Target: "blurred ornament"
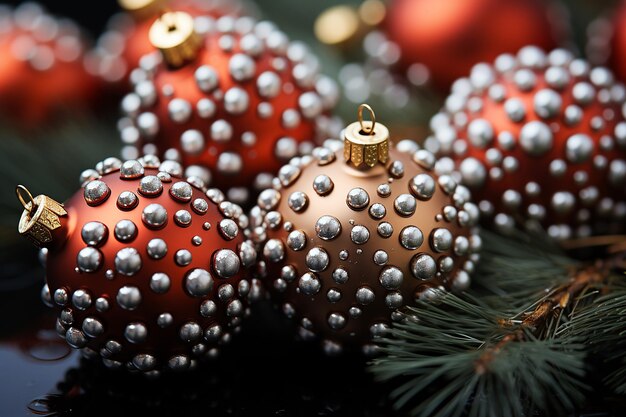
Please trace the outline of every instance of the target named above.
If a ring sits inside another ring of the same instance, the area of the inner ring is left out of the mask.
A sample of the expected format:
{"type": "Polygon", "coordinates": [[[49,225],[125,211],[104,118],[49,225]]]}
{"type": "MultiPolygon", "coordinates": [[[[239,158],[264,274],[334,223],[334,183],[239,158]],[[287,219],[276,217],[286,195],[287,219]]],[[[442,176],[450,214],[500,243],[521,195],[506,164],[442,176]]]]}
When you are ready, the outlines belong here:
{"type": "Polygon", "coordinates": [[[398,313],[416,300],[433,298],[446,289],[464,290],[469,286],[469,275],[479,257],[480,239],[473,227],[478,219],[478,208],[471,202],[468,189],[458,184],[448,175],[437,177],[434,173],[435,156],[408,139],[390,147],[387,127],[375,121],[362,121],[362,105],[358,121],[346,127],[343,148],[340,141],[327,141],[328,147],[315,149],[313,155],[296,158],[281,168],[272,188],[262,192],[251,214],[250,238],[261,243],[262,257],[258,269],[264,274],[268,289],[287,316],[297,319],[302,337],[309,338],[320,335],[326,353],[336,353],[344,349],[362,348],[365,353],[374,353],[372,338],[383,334],[389,324],[406,316],[398,313]]]}
{"type": "Polygon", "coordinates": [[[366,0],[358,7],[347,5],[339,5],[328,8],[317,17],[314,26],[314,33],[318,40],[326,45],[344,48],[349,48],[360,41],[369,30],[382,22],[385,16],[386,11],[383,2],[379,0],[366,0]]]}
{"type": "Polygon", "coordinates": [[[442,112],[433,117],[431,124],[435,134],[426,141],[427,148],[443,157],[437,162],[436,171],[442,175],[455,171],[455,178],[469,187],[486,219],[491,219],[500,230],[509,231],[517,223],[530,225],[539,221],[555,240],[624,231],[626,212],[626,123],[622,112],[626,99],[624,86],[614,82],[610,71],[601,67],[593,68],[583,59],[574,59],[568,51],[557,49],[547,55],[536,47],[524,47],[517,55],[503,54],[496,59],[494,65],[478,64],[472,69],[469,77],[456,82],[442,112]]]}
{"type": "Polygon", "coordinates": [[[125,12],[113,16],[109,21],[107,30],[99,37],[97,46],[89,54],[89,65],[90,71],[101,76],[110,82],[118,82],[126,79],[130,72],[139,65],[141,57],[156,50],[149,40],[149,31],[155,19],[165,10],[171,8],[189,13],[193,16],[206,16],[218,18],[224,15],[241,15],[245,10],[242,0],[118,0],[120,6],[125,12]]]}
{"type": "Polygon", "coordinates": [[[4,6],[0,7],[0,98],[0,116],[8,122],[22,128],[32,129],[46,122],[50,122],[64,110],[80,111],[90,106],[100,89],[101,81],[87,72],[84,65],[84,55],[86,47],[85,36],[77,25],[68,19],[51,16],[37,3],[26,2],[14,9],[4,6]]]}
{"type": "Polygon", "coordinates": [[[626,63],[623,58],[626,51],[626,1],[622,1],[619,5],[604,16],[598,18],[591,22],[587,30],[588,40],[586,51],[588,57],[592,64],[597,65],[607,65],[621,81],[626,81],[626,63]]]}
{"type": "Polygon", "coordinates": [[[203,183],[197,178],[181,181],[182,167],[175,161],[159,162],[154,156],[123,162],[109,157],[81,175],[82,189],[63,206],[43,194],[34,198],[22,187],[18,187],[18,196],[25,208],[18,230],[41,247],[47,275],[42,297],[45,304],[58,310],[57,331],[72,346],[89,358],[101,357],[106,366],[127,368],[157,374],[163,368],[186,369],[194,366],[195,358],[216,355],[218,344],[226,343],[238,329],[249,297],[257,293],[244,271],[255,261],[255,251],[251,244],[244,241],[240,228],[246,226],[247,220],[240,207],[224,201],[221,192],[213,189],[204,194],[200,189],[203,183]]]}
{"type": "Polygon", "coordinates": [[[561,3],[554,1],[530,0],[522,1],[480,0],[392,0],[385,11],[376,12],[378,16],[384,16],[384,21],[376,30],[360,32],[366,58],[363,63],[350,63],[341,70],[340,79],[346,98],[353,102],[358,103],[371,97],[382,98],[386,106],[401,109],[409,105],[411,94],[410,87],[431,86],[446,93],[453,81],[466,74],[475,63],[492,61],[499,53],[514,52],[525,45],[532,44],[545,48],[553,48],[563,43],[569,36],[568,12],[561,3]]]}
{"type": "Polygon", "coordinates": [[[170,11],[155,22],[150,32],[151,42],[162,52],[145,56],[133,79],[134,90],[123,99],[122,107],[125,117],[119,122],[125,157],[133,157],[140,153],[156,154],[181,161],[193,175],[201,177],[206,183],[227,190],[229,200],[245,204],[251,192],[270,186],[273,176],[284,162],[297,155],[310,152],[316,138],[325,138],[328,133],[341,128],[327,113],[338,100],[338,88],[330,78],[318,75],[319,62],[302,43],[292,42],[270,22],[257,23],[251,18],[222,17],[216,21],[210,18],[193,21],[189,14],[170,11]]]}

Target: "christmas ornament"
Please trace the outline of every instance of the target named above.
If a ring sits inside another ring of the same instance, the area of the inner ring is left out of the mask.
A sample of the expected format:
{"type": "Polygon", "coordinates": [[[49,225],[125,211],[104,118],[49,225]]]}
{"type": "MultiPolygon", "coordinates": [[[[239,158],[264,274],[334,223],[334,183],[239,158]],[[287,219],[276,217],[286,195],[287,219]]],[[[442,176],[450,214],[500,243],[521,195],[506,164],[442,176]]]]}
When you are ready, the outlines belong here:
{"type": "Polygon", "coordinates": [[[217,18],[226,15],[241,15],[245,10],[242,2],[238,0],[118,0],[120,6],[125,12],[113,16],[110,20],[106,32],[99,38],[97,47],[90,54],[90,69],[112,82],[120,81],[129,75],[132,70],[138,66],[142,57],[155,51],[155,49],[149,40],[149,31],[155,19],[165,10],[170,8],[186,12],[197,18],[201,24],[211,23],[205,17],[217,18]]]}
{"type": "Polygon", "coordinates": [[[389,322],[402,319],[401,309],[419,299],[429,299],[444,289],[466,289],[469,284],[469,275],[479,257],[480,239],[473,227],[477,221],[479,209],[470,201],[469,189],[456,183],[449,175],[436,176],[434,172],[435,157],[411,141],[401,141],[396,148],[389,145],[387,128],[374,120],[364,122],[360,113],[358,121],[345,128],[344,145],[328,143],[336,149],[316,148],[313,155],[296,158],[281,168],[272,188],[262,191],[251,214],[251,237],[262,243],[259,250],[262,255],[259,267],[274,298],[286,315],[298,320],[302,337],[320,336],[327,353],[360,347],[367,353],[373,352],[372,337],[382,334],[389,322]]]}
{"type": "Polygon", "coordinates": [[[101,357],[107,367],[125,367],[154,374],[164,368],[185,369],[195,366],[196,358],[216,355],[219,344],[228,342],[233,332],[237,332],[247,306],[247,300],[258,292],[245,271],[255,260],[256,253],[251,243],[244,240],[240,227],[246,227],[247,219],[240,207],[224,200],[222,193],[214,189],[202,192],[199,178],[179,179],[183,169],[174,161],[159,162],[155,157],[147,156],[138,160],[121,161],[111,157],[81,175],[82,189],[63,205],[42,194],[34,198],[22,186],[18,187],[18,196],[25,208],[18,230],[44,249],[47,276],[42,295],[45,304],[60,311],[56,329],[72,347],[80,349],[86,357],[101,357]]]}
{"type": "Polygon", "coordinates": [[[533,0],[519,2],[504,2],[497,0],[461,0],[442,2],[435,0],[393,0],[389,6],[385,29],[390,41],[396,44],[400,52],[399,58],[401,67],[410,71],[410,65],[417,63],[423,65],[428,69],[432,83],[440,89],[447,90],[453,81],[466,74],[475,63],[492,61],[499,53],[514,52],[526,45],[534,45],[547,49],[553,48],[563,41],[564,35],[563,22],[567,21],[567,16],[558,3],[533,0]]]}
{"type": "Polygon", "coordinates": [[[587,55],[592,63],[596,65],[607,65],[621,81],[626,80],[626,65],[620,57],[626,49],[626,29],[623,24],[626,20],[626,2],[622,1],[618,6],[605,16],[595,19],[589,26],[587,31],[588,35],[588,41],[586,49],[587,55]]]}
{"type": "Polygon", "coordinates": [[[440,173],[456,172],[454,177],[470,188],[486,219],[492,219],[501,230],[509,230],[517,223],[540,222],[554,239],[563,239],[623,231],[626,212],[626,125],[622,111],[625,102],[626,92],[623,85],[614,83],[612,72],[602,67],[593,68],[583,59],[574,59],[568,51],[558,49],[547,54],[534,47],[524,47],[516,56],[505,54],[498,57],[494,65],[478,64],[472,69],[469,78],[457,81],[442,111],[430,121],[435,134],[426,141],[426,147],[442,156],[435,169],[440,173]]]}
{"type": "Polygon", "coordinates": [[[14,9],[4,6],[0,10],[0,55],[2,59],[0,65],[0,115],[10,123],[20,127],[29,128],[51,121],[64,109],[80,110],[90,105],[100,88],[100,80],[90,75],[86,70],[83,63],[85,48],[84,35],[75,23],[65,18],[60,19],[50,15],[38,4],[28,2],[14,9]]]}
{"type": "Polygon", "coordinates": [[[164,13],[153,25],[150,34],[152,44],[162,52],[162,63],[156,54],[143,61],[132,92],[123,99],[122,107],[125,117],[120,121],[122,141],[127,145],[122,152],[126,157],[142,152],[179,160],[193,173],[212,185],[227,190],[229,199],[239,203],[245,203],[250,191],[268,186],[272,177],[284,161],[301,153],[311,152],[313,140],[335,126],[332,119],[324,114],[337,102],[337,87],[331,79],[317,74],[319,63],[302,43],[290,43],[285,35],[268,22],[255,23],[251,18],[222,17],[212,24],[201,28],[185,12],[164,13]]]}

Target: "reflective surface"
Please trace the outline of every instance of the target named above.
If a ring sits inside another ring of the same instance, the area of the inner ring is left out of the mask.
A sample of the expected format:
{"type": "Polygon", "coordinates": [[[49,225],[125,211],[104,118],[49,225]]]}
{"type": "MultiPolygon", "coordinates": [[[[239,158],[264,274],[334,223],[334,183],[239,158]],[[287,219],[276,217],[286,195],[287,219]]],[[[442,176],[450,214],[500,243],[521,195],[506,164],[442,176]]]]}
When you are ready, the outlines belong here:
{"type": "Polygon", "coordinates": [[[25,265],[12,265],[3,258],[0,282],[0,416],[19,417],[36,415],[53,416],[128,416],[139,415],[162,416],[234,416],[263,415],[286,416],[393,416],[384,396],[389,389],[373,382],[360,358],[327,358],[321,355],[317,346],[292,342],[289,326],[268,305],[257,305],[255,313],[242,332],[223,353],[221,357],[193,372],[167,375],[159,380],[149,380],[143,376],[111,371],[80,358],[78,353],[69,349],[54,331],[54,317],[39,301],[41,271],[27,266],[36,264],[36,259],[24,259],[25,265]],[[261,323],[272,323],[271,329],[261,323]]]}

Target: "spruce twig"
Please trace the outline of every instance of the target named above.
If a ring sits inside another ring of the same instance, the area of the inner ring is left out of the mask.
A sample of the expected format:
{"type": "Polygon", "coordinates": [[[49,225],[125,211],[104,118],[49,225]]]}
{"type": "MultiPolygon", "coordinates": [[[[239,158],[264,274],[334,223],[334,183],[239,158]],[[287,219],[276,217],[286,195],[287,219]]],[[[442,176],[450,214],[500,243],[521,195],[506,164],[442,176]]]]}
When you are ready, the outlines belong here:
{"type": "Polygon", "coordinates": [[[476,274],[482,285],[478,296],[445,294],[435,303],[421,303],[407,312],[407,320],[390,328],[388,337],[379,341],[383,356],[373,361],[372,370],[380,380],[395,380],[400,384],[392,394],[399,409],[413,403],[412,414],[418,416],[502,415],[525,416],[539,410],[552,415],[572,410],[583,403],[589,389],[585,382],[590,366],[589,355],[603,355],[612,370],[604,380],[617,393],[626,388],[626,319],[626,284],[616,285],[612,271],[623,265],[623,258],[618,255],[591,265],[583,265],[562,255],[557,249],[538,248],[528,236],[505,238],[488,233],[484,235],[484,260],[476,274]],[[489,291],[488,282],[495,282],[500,275],[503,282],[493,291],[489,291]]]}

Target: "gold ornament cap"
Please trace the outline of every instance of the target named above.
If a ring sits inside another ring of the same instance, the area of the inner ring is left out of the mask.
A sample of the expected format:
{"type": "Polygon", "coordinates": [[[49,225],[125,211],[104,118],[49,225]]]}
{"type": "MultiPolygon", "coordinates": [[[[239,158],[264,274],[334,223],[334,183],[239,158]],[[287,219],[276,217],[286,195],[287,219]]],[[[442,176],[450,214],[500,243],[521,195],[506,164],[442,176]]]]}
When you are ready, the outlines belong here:
{"type": "Polygon", "coordinates": [[[376,122],[375,114],[372,108],[366,104],[361,104],[358,109],[358,121],[351,124],[345,128],[344,135],[344,159],[350,164],[354,165],[356,168],[365,169],[373,168],[378,163],[386,164],[389,158],[389,131],[386,126],[376,122]],[[363,119],[363,110],[367,109],[371,116],[371,120],[367,121],[363,119]]]}
{"type": "Polygon", "coordinates": [[[165,12],[152,25],[149,32],[149,40],[154,47],[160,50],[166,63],[170,66],[176,68],[181,66],[190,61],[195,59],[202,44],[202,40],[200,35],[196,33],[192,16],[184,12],[165,12]]]}
{"type": "Polygon", "coordinates": [[[155,15],[166,6],[168,0],[118,0],[118,3],[121,8],[137,17],[142,19],[151,16],[155,15]]]}
{"type": "Polygon", "coordinates": [[[62,204],[49,197],[41,194],[34,198],[27,188],[20,184],[16,188],[16,194],[24,209],[18,225],[18,230],[20,234],[30,239],[36,246],[41,247],[46,246],[53,242],[53,238],[58,232],[62,225],[61,218],[67,216],[67,211],[64,209],[62,204]],[[23,192],[26,193],[28,200],[24,200],[23,192]]]}

